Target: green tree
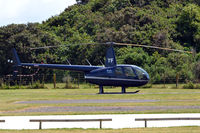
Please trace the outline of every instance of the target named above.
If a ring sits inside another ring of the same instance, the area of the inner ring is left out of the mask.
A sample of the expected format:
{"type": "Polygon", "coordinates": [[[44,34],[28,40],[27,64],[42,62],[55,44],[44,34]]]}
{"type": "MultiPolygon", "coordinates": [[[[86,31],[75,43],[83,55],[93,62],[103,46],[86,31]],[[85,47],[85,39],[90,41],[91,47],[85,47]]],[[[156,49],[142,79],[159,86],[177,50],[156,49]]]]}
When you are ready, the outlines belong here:
{"type": "Polygon", "coordinates": [[[118,57],[117,56],[118,62],[118,63],[123,64],[129,64],[136,65],[140,67],[144,67],[145,65],[149,65],[151,61],[149,55],[140,48],[125,47],[120,49],[119,49],[117,53],[118,57]]]}
{"type": "Polygon", "coordinates": [[[189,81],[193,79],[194,79],[193,73],[192,70],[193,66],[192,65],[192,60],[191,56],[188,55],[183,53],[184,54],[176,53],[172,53],[170,54],[169,54],[167,58],[169,63],[170,63],[170,66],[175,70],[176,78],[176,87],[178,87],[179,80],[180,78],[186,80],[184,81],[189,81]]]}
{"type": "Polygon", "coordinates": [[[51,35],[50,33],[42,31],[39,25],[40,24],[36,24],[30,23],[26,25],[24,24],[16,25],[14,24],[3,27],[0,27],[0,52],[2,56],[0,58],[0,73],[1,75],[5,75],[9,73],[11,73],[12,68],[12,64],[6,61],[9,59],[12,59],[12,54],[10,54],[10,50],[14,47],[16,48],[22,62],[40,62],[43,60],[50,63],[55,63],[57,59],[58,58],[54,55],[52,53],[56,52],[52,49],[45,52],[44,50],[38,50],[30,52],[30,48],[32,48],[50,45],[59,45],[59,43],[54,35],[51,35]]]}
{"type": "Polygon", "coordinates": [[[178,18],[177,25],[177,30],[179,33],[178,39],[179,39],[184,46],[189,47],[191,46],[195,48],[197,52],[200,52],[200,7],[194,4],[188,4],[188,5],[184,7],[181,14],[178,18]]]}

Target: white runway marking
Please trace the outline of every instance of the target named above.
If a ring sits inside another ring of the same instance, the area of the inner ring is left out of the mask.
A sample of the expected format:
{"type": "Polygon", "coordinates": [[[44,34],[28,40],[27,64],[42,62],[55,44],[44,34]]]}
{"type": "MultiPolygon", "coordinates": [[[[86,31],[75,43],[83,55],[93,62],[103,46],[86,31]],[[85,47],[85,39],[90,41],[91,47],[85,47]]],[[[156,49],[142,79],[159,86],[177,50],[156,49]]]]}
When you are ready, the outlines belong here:
{"type": "MultiPolygon", "coordinates": [[[[111,128],[115,129],[124,128],[133,128],[144,127],[144,122],[142,121],[135,121],[135,118],[155,118],[184,117],[200,117],[200,113],[194,113],[192,114],[129,114],[109,115],[62,115],[42,116],[10,116],[0,117],[0,120],[4,120],[7,122],[3,123],[0,123],[0,129],[38,129],[39,127],[39,123],[35,122],[29,122],[30,119],[83,119],[112,118],[112,121],[104,122],[103,121],[102,127],[105,128],[111,128]]],[[[43,130],[44,129],[59,128],[99,128],[99,122],[48,122],[44,122],[42,125],[43,130]]],[[[148,122],[148,127],[162,127],[181,126],[200,126],[200,122],[191,120],[189,121],[184,120],[180,120],[178,121],[152,121],[148,122]]]]}

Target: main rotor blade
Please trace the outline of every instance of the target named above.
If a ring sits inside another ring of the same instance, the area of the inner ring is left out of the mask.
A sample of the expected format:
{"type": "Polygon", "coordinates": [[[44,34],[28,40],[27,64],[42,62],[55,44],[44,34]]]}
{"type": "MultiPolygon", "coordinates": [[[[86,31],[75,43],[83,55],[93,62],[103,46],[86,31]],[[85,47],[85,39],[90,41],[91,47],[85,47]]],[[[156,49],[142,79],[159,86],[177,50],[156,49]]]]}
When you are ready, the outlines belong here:
{"type": "MultiPolygon", "coordinates": [[[[126,46],[124,45],[128,46],[141,47],[149,48],[158,49],[170,51],[181,52],[186,53],[190,53],[190,54],[194,52],[181,50],[168,48],[153,46],[144,45],[136,44],[122,43],[109,42],[105,42],[107,43],[87,43],[73,44],[74,45],[100,45],[98,44],[107,45],[119,45],[126,46]]],[[[67,45],[59,45],[57,46],[46,46],[42,47],[30,48],[30,50],[47,49],[50,48],[55,48],[65,46],[67,45]]],[[[70,45],[72,45],[71,43],[70,45]]]]}
{"type": "Polygon", "coordinates": [[[181,50],[176,49],[166,48],[154,46],[143,45],[135,44],[121,43],[113,43],[116,45],[123,45],[124,47],[124,45],[138,47],[142,47],[149,48],[158,49],[172,51],[179,52],[190,53],[190,54],[194,52],[181,50]]]}
{"type": "Polygon", "coordinates": [[[79,44],[72,44],[64,45],[52,46],[48,46],[40,47],[30,48],[30,50],[34,50],[43,49],[55,48],[62,47],[70,46],[71,45],[75,46],[76,45],[93,45],[102,44],[100,43],[81,43],[79,44]]]}
{"type": "Polygon", "coordinates": [[[61,46],[46,46],[42,47],[30,48],[30,50],[34,50],[43,49],[54,48],[59,47],[61,46]]]}

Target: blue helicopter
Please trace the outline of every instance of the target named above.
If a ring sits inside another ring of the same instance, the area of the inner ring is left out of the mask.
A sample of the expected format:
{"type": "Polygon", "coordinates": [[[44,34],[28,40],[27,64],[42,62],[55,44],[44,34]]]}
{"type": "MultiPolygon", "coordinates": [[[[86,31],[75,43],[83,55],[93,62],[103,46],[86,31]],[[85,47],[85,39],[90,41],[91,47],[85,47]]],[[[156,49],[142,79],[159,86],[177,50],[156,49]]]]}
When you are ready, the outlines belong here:
{"type": "MultiPolygon", "coordinates": [[[[90,83],[95,84],[99,86],[99,94],[104,94],[104,90],[103,86],[121,86],[122,88],[121,93],[132,93],[130,92],[126,92],[126,88],[129,87],[136,87],[144,85],[148,83],[150,79],[149,74],[143,69],[137,66],[133,65],[117,65],[115,54],[113,47],[114,43],[106,43],[110,45],[108,49],[107,48],[105,66],[101,66],[81,65],[75,65],[55,64],[41,64],[25,63],[21,63],[21,62],[15,49],[14,48],[12,49],[14,65],[15,70],[13,74],[15,76],[17,75],[18,71],[17,67],[18,68],[23,67],[42,68],[53,69],[70,70],[75,71],[84,72],[86,81],[90,83]]],[[[131,92],[134,93],[139,92],[137,91],[135,92],[131,92]]]]}

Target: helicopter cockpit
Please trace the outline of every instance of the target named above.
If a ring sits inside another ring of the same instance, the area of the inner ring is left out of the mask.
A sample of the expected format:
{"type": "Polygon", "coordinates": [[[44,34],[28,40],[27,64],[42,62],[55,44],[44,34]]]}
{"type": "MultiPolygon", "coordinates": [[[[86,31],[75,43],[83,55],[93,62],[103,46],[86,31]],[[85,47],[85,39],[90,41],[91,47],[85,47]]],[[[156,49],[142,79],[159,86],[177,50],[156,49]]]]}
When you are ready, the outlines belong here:
{"type": "Polygon", "coordinates": [[[143,80],[149,80],[149,76],[147,72],[141,68],[137,66],[131,65],[118,65],[118,66],[110,68],[106,68],[98,70],[95,70],[93,71],[89,74],[86,76],[92,76],[104,78],[112,78],[116,79],[114,78],[126,79],[143,80]]]}
{"type": "Polygon", "coordinates": [[[123,77],[131,79],[145,80],[149,80],[149,76],[147,72],[139,67],[132,65],[129,65],[125,66],[117,66],[114,71],[115,71],[115,76],[119,78],[121,77],[121,78],[123,77]]]}

